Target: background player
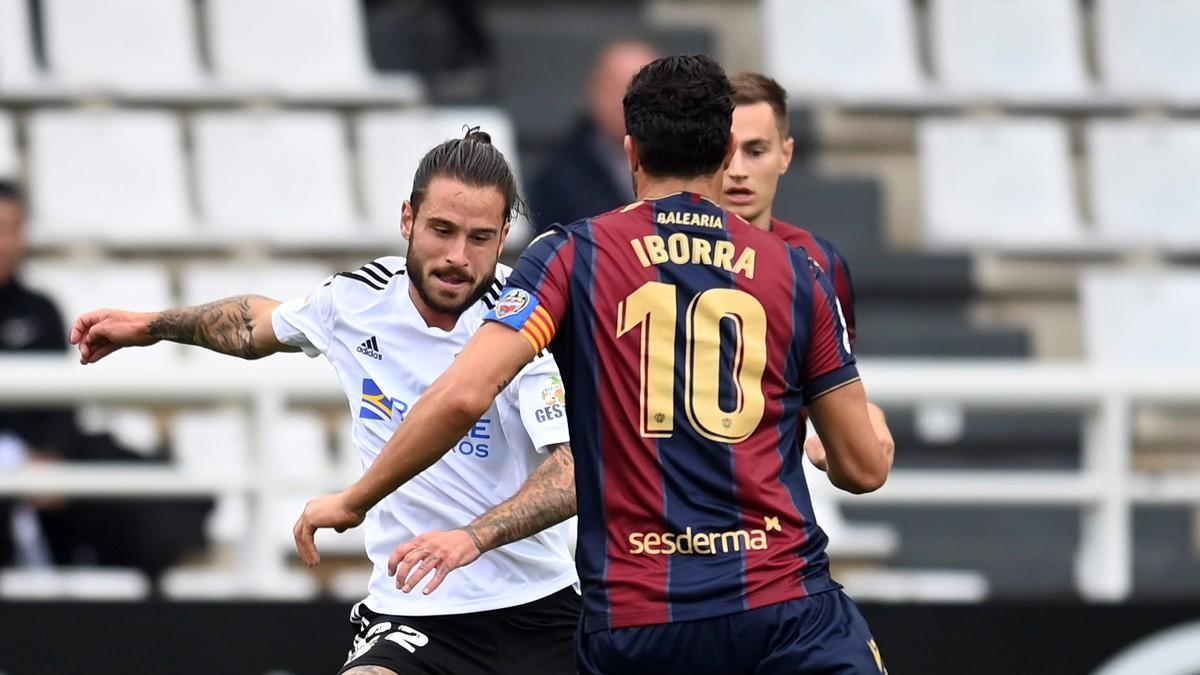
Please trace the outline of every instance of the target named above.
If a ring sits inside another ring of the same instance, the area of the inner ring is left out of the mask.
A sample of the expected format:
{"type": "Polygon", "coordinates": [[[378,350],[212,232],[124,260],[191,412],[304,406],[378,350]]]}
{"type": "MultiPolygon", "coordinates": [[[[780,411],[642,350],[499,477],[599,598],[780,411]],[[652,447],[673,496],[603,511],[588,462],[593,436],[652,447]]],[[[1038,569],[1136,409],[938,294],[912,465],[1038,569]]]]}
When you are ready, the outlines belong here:
{"type": "Polygon", "coordinates": [[[641,201],[599,217],[553,228],[527,249],[496,308],[483,326],[446,374],[433,385],[361,480],[342,493],[310,501],[296,526],[297,546],[305,560],[316,563],[315,528],[355,526],[373,503],[435,461],[517,370],[551,341],[571,395],[566,403],[578,457],[576,476],[580,522],[577,562],[585,592],[579,656],[584,673],[867,673],[884,669],[865,622],[829,575],[824,536],[812,517],[798,447],[801,405],[807,403],[827,448],[829,477],[837,486],[859,492],[876,489],[886,480],[891,457],[870,429],[865,397],[831,288],[805,254],[716,206],[723,170],[733,151],[731,86],[719,66],[706,57],[673,57],[654,62],[637,74],[626,96],[627,152],[641,201]]]}
{"type": "MultiPolygon", "coordinates": [[[[542,517],[540,530],[575,512],[571,457],[561,405],[562,387],[553,359],[544,356],[531,363],[456,439],[456,450],[370,512],[365,540],[374,567],[369,596],[351,611],[358,633],[343,673],[575,673],[572,638],[578,621],[579,601],[566,528],[554,528],[507,546],[513,528],[542,517]],[[399,544],[427,530],[444,530],[439,538],[459,542],[452,559],[438,559],[433,548],[423,562],[438,569],[434,587],[450,570],[490,551],[447,582],[437,597],[400,592],[390,577],[388,557],[399,544]],[[544,463],[536,449],[552,451],[544,463]]],[[[386,257],[332,278],[307,297],[281,303],[259,296],[240,296],[197,307],[145,314],[104,309],[81,316],[71,334],[85,363],[93,363],[121,347],[174,341],[251,359],[287,350],[326,356],[334,366],[352,407],[354,439],[364,466],[369,465],[423,391],[454,359],[498,296],[506,269],[497,263],[517,200],[516,184],[507,162],[485,134],[476,132],[434,148],[420,161],[410,200],[403,205],[403,234],[409,241],[408,258],[386,257]]]]}
{"type": "MultiPolygon", "coordinates": [[[[789,120],[786,91],[773,79],[758,73],[741,73],[730,78],[734,89],[733,136],[737,140],[733,156],[725,171],[721,203],[727,209],[741,216],[759,229],[772,232],[789,244],[804,248],[829,276],[837,295],[852,348],[856,338],[854,292],[849,267],[844,257],[832,243],[802,228],[783,221],[773,215],[773,207],[780,177],[788,170],[793,156],[794,140],[789,134],[789,120]]],[[[868,402],[868,409],[876,432],[889,448],[895,447],[883,412],[876,404],[868,402]]],[[[818,435],[805,440],[806,453],[816,466],[825,469],[825,450],[818,435]]]]}

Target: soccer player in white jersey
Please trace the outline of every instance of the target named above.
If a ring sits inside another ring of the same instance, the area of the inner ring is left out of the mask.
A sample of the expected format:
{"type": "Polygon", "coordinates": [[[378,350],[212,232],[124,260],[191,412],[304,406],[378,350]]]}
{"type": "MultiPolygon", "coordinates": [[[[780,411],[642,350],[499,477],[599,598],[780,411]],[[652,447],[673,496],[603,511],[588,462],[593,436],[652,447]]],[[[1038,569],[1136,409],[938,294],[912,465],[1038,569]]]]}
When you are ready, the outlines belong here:
{"type": "MultiPolygon", "coordinates": [[[[573,636],[579,616],[579,599],[566,519],[575,513],[575,496],[561,382],[553,358],[543,355],[519,373],[455,448],[406,486],[378,504],[367,516],[366,544],[374,569],[367,597],[350,612],[357,633],[342,673],[357,675],[396,673],[574,673],[573,636]],[[411,570],[399,559],[415,547],[424,549],[423,569],[411,570]],[[433,573],[423,592],[412,593],[416,580],[433,573]]],[[[497,263],[518,198],[509,164],[484,133],[475,131],[437,146],[422,159],[402,215],[403,234],[409,241],[408,258],[385,257],[331,278],[309,296],[281,303],[261,296],[239,296],[196,307],[147,314],[105,309],[81,315],[71,333],[85,365],[126,346],[146,346],[163,340],[199,346],[248,359],[289,351],[324,356],[333,364],[350,403],[356,445],[364,467],[370,465],[418,397],[448,367],[497,300],[509,269],[497,263]]]]}

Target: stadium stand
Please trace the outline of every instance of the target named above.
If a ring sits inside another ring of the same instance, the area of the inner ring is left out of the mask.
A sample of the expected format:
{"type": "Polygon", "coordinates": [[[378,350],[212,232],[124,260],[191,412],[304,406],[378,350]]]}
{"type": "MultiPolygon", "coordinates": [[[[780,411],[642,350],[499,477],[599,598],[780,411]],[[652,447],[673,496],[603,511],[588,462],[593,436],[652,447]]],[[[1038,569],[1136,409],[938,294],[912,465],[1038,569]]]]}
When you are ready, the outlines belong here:
{"type": "Polygon", "coordinates": [[[930,6],[930,32],[934,71],[940,85],[950,92],[987,99],[1078,97],[1089,89],[1085,74],[1081,22],[1074,0],[1023,0],[1004,2],[988,0],[934,0],[930,6]]]}
{"type": "Polygon", "coordinates": [[[1099,0],[1095,3],[1097,58],[1104,84],[1114,93],[1175,104],[1195,104],[1200,97],[1200,75],[1193,66],[1200,58],[1200,46],[1194,38],[1200,29],[1200,8],[1194,3],[1171,0],[1099,0]]]}

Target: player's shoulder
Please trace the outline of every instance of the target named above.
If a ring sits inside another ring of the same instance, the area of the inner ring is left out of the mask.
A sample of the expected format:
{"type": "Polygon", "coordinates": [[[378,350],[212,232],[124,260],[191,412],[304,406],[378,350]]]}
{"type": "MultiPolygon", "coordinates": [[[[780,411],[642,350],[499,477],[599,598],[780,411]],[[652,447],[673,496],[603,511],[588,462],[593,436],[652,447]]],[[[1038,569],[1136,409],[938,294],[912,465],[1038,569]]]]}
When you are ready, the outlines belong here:
{"type": "Polygon", "coordinates": [[[379,302],[398,290],[407,287],[407,276],[404,258],[399,256],[386,256],[371,261],[357,268],[338,272],[329,278],[324,285],[336,304],[345,304],[359,308],[379,302]]]}

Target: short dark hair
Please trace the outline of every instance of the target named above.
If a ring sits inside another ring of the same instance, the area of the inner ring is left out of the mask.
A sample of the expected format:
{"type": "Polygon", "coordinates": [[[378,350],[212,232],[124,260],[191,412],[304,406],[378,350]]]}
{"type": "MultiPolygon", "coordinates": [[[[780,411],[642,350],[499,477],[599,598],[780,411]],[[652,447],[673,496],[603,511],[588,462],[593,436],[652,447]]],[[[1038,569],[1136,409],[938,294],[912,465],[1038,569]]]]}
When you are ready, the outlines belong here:
{"type": "Polygon", "coordinates": [[[742,72],[730,78],[734,90],[733,101],[735,105],[751,105],[766,102],[773,111],[781,136],[787,136],[789,123],[786,90],[775,80],[763,74],[751,72],[742,72]]]}
{"type": "Polygon", "coordinates": [[[434,177],[449,177],[475,187],[495,187],[505,196],[505,222],[511,221],[523,208],[514,174],[504,155],[492,144],[490,135],[476,127],[471,127],[466,130],[463,138],[445,141],[425,154],[421,160],[414,176],[410,200],[414,213],[418,211],[430,183],[434,177]]]}
{"type": "Polygon", "coordinates": [[[0,201],[10,201],[15,203],[23,209],[26,207],[26,198],[25,193],[20,184],[15,181],[0,178],[0,201]]]}
{"type": "Polygon", "coordinates": [[[677,55],[659,59],[645,66],[632,80],[623,101],[627,132],[637,143],[639,161],[648,173],[657,176],[683,178],[711,175],[720,169],[728,150],[732,123],[732,87],[720,65],[705,55],[677,55]]]}

